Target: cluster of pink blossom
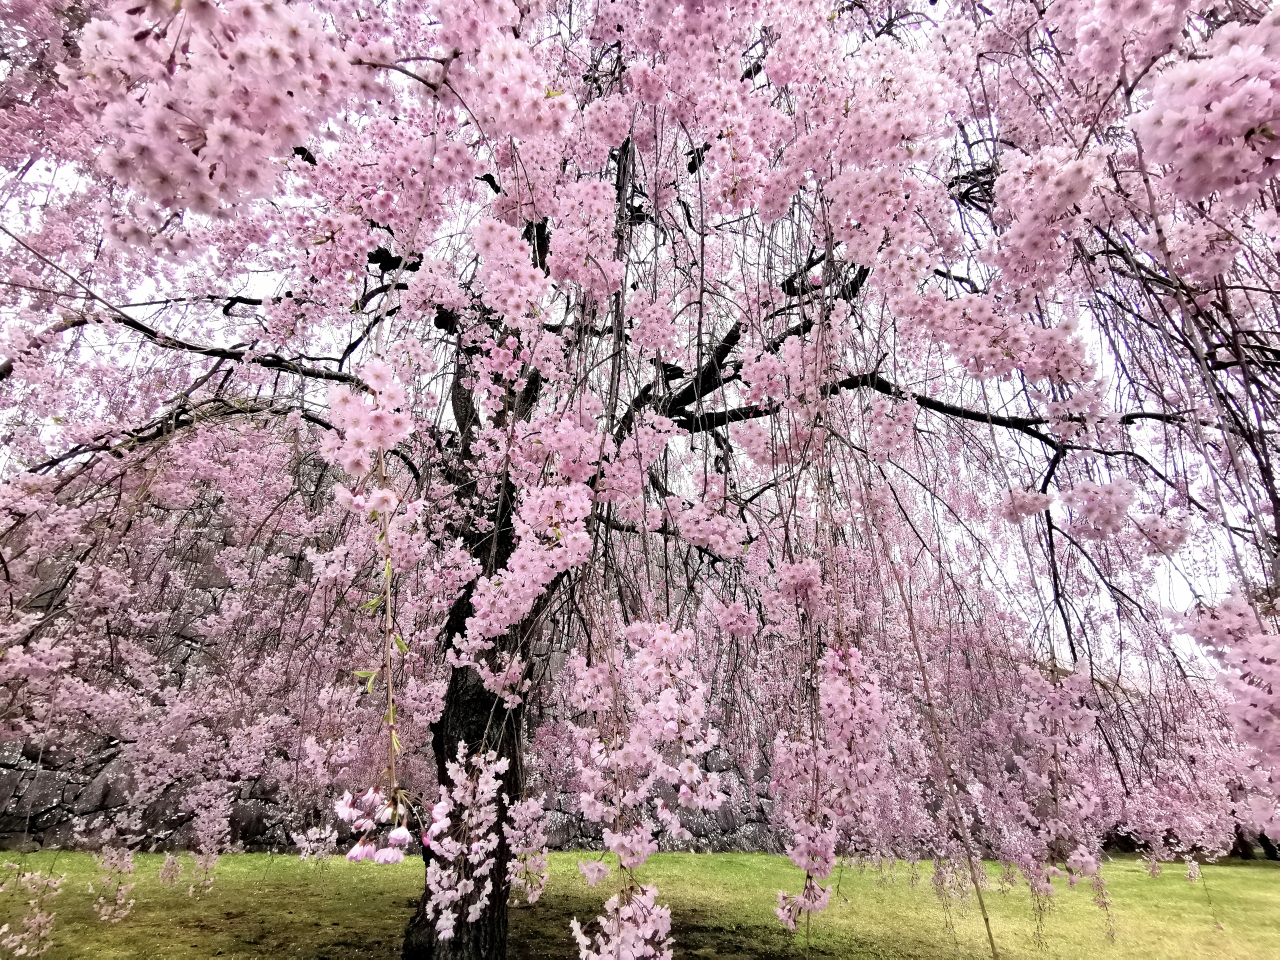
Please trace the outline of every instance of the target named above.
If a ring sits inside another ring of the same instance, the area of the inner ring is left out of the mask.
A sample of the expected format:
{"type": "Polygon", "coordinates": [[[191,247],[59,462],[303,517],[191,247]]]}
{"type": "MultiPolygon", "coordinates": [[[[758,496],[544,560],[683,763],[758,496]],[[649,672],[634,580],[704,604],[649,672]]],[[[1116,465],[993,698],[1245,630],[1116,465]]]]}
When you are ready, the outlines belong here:
{"type": "Polygon", "coordinates": [[[1047,510],[1053,503],[1055,498],[1052,494],[1029,490],[1011,488],[1005,492],[997,511],[999,516],[1011,523],[1018,523],[1027,517],[1034,516],[1047,510]]]}
{"type": "Polygon", "coordinates": [[[1229,200],[1246,201],[1256,196],[1260,186],[1274,176],[1280,156],[1280,142],[1273,130],[1280,122],[1280,11],[1271,10],[1256,24],[1227,23],[1213,35],[1199,55],[1159,73],[1151,85],[1151,105],[1132,119],[1134,129],[1155,162],[1171,166],[1170,188],[1189,201],[1197,201],[1216,193],[1229,200]]]}
{"type": "Polygon", "coordinates": [[[738,640],[746,639],[758,630],[758,623],[756,619],[750,612],[744,602],[740,600],[735,600],[719,608],[716,619],[718,628],[738,640]]]}
{"type": "Polygon", "coordinates": [[[1101,484],[1086,480],[1077,482],[1063,494],[1063,499],[1071,508],[1073,521],[1070,528],[1074,534],[1085,539],[1104,539],[1113,537],[1120,532],[1128,516],[1128,512],[1135,498],[1135,486],[1129,479],[1121,478],[1110,482],[1101,484]]]}
{"type": "Polygon", "coordinates": [[[1251,778],[1257,790],[1248,796],[1245,817],[1260,829],[1274,828],[1280,821],[1280,636],[1264,630],[1254,609],[1245,596],[1237,592],[1232,594],[1216,607],[1202,610],[1187,622],[1187,630],[1218,659],[1222,667],[1220,678],[1231,698],[1227,708],[1240,736],[1255,752],[1251,778]]]}
{"type": "Polygon", "coordinates": [[[886,397],[877,397],[873,401],[868,412],[868,423],[867,434],[871,456],[879,463],[885,463],[909,450],[915,441],[915,423],[918,413],[918,406],[913,398],[903,402],[896,402],[886,397]]]}
{"type": "MultiPolygon", "coordinates": [[[[802,915],[821,912],[829,906],[832,888],[822,886],[814,874],[807,871],[799,894],[788,894],[780,889],[778,893],[775,914],[787,929],[795,932],[802,915]]],[[[808,844],[798,840],[789,849],[792,853],[793,863],[808,844]]],[[[834,861],[834,851],[823,850],[819,858],[820,862],[834,861]]]]}
{"type": "Polygon", "coordinates": [[[513,470],[517,470],[531,480],[552,471],[571,484],[587,484],[595,476],[602,451],[607,454],[611,448],[611,439],[603,436],[590,415],[580,416],[551,416],[534,420],[527,425],[521,425],[519,442],[512,445],[510,453],[513,470]]]}
{"type": "Polygon", "coordinates": [[[8,874],[0,880],[0,893],[16,885],[21,886],[31,898],[27,901],[28,911],[23,915],[21,930],[12,930],[8,922],[0,926],[0,945],[16,957],[39,957],[53,946],[52,937],[54,915],[48,908],[51,900],[59,894],[66,875],[55,875],[26,869],[18,863],[6,862],[2,868],[8,874]]]}
{"type": "Polygon", "coordinates": [[[129,915],[137,901],[128,897],[135,885],[131,882],[125,882],[125,878],[133,874],[136,869],[132,852],[125,848],[107,847],[93,857],[103,875],[99,883],[105,888],[93,905],[95,913],[101,922],[118,923],[129,915]]]}
{"type": "MultiPolygon", "coordinates": [[[[332,826],[317,826],[300,833],[295,832],[290,835],[299,852],[299,859],[305,861],[309,860],[321,862],[327,861],[336,849],[338,837],[337,831],[332,826]]],[[[177,877],[176,870],[173,874],[175,882],[177,877]]]]}
{"type": "Polygon", "coordinates": [[[267,194],[274,188],[273,161],[303,145],[316,126],[361,86],[372,93],[374,77],[356,74],[337,37],[327,33],[321,19],[304,6],[268,0],[184,0],[176,5],[118,3],[112,19],[91,21],[82,35],[80,68],[63,72],[83,114],[101,118],[102,129],[117,142],[100,160],[107,173],[138,188],[159,205],[213,213],[230,203],[267,194]]]}
{"type": "Polygon", "coordinates": [[[1089,678],[1083,673],[1072,673],[1057,685],[1048,684],[1036,671],[1024,667],[1022,674],[1024,685],[1036,695],[1023,715],[1022,722],[1029,731],[1035,730],[1050,738],[1053,744],[1065,753],[1069,737],[1085,733],[1096,724],[1097,713],[1087,705],[1091,689],[1089,678]]]}
{"type": "Polygon", "coordinates": [[[1065,862],[1071,874],[1071,881],[1073,885],[1081,878],[1095,876],[1099,870],[1098,859],[1084,847],[1077,847],[1067,858],[1065,862]]]}
{"type": "Polygon", "coordinates": [[[615,958],[672,960],[669,908],[656,904],[657,888],[651,885],[640,885],[609,898],[604,905],[604,915],[598,919],[601,929],[588,937],[575,917],[571,922],[571,929],[579,947],[579,960],[611,960],[615,958]]]}
{"type": "Polygon", "coordinates": [[[878,782],[887,775],[885,745],[886,720],[877,683],[868,676],[857,649],[829,650],[819,663],[818,722],[809,741],[792,738],[786,731],[780,732],[774,744],[773,784],[783,802],[777,813],[792,835],[786,854],[806,874],[803,889],[797,896],[780,892],[776,915],[792,931],[800,914],[819,912],[828,905],[830,892],[817,882],[828,877],[850,836],[867,828],[859,822],[869,817],[878,782]]]}
{"type": "Polygon", "coordinates": [[[1184,513],[1173,512],[1162,514],[1139,514],[1132,517],[1135,526],[1148,543],[1148,552],[1153,555],[1173,556],[1185,545],[1192,532],[1190,517],[1184,513]]]}
{"type": "MultiPolygon", "coordinates": [[[[745,395],[749,402],[757,404],[767,401],[781,401],[780,405],[792,409],[807,405],[814,410],[820,409],[823,401],[822,383],[836,374],[840,347],[856,326],[845,302],[835,303],[812,338],[788,335],[765,345],[763,350],[747,352],[738,372],[747,388],[745,395]]],[[[792,430],[800,427],[800,423],[793,423],[792,430]]]]}
{"type": "Polygon", "coordinates": [[[921,297],[904,298],[903,307],[909,307],[908,300],[927,329],[950,349],[953,355],[976,377],[1007,377],[1019,368],[1031,379],[1064,382],[1088,381],[1095,372],[1069,320],[1056,327],[1045,327],[1010,314],[992,297],[966,294],[954,299],[945,299],[934,292],[921,297]]]}
{"type": "Polygon", "coordinates": [[[1199,284],[1211,284],[1214,278],[1228,272],[1237,256],[1241,254],[1243,248],[1234,232],[1221,223],[1208,220],[1192,222],[1175,221],[1163,226],[1160,232],[1153,231],[1138,239],[1137,246],[1157,262],[1163,262],[1167,257],[1179,274],[1199,284]]]}
{"type": "Polygon", "coordinates": [[[670,359],[674,357],[679,347],[678,338],[678,327],[673,321],[670,307],[661,298],[650,301],[647,297],[631,299],[627,305],[627,315],[631,322],[631,338],[638,348],[641,356],[670,359]]]}
{"type": "Polygon", "coordinates": [[[1063,49],[1072,55],[1071,75],[1096,81],[1119,76],[1127,63],[1152,63],[1170,51],[1187,25],[1187,16],[1197,5],[1191,0],[1067,0],[1048,11],[1048,22],[1063,34],[1063,49]]]}
{"type": "Polygon", "coordinates": [[[776,572],[777,594],[782,600],[800,606],[812,616],[818,615],[826,593],[820,564],[813,557],[793,562],[786,562],[778,564],[776,572]]]}
{"type": "Polygon", "coordinates": [[[734,442],[736,447],[758,466],[767,468],[772,467],[775,454],[774,445],[768,430],[759,423],[750,422],[737,426],[734,432],[734,442]]]}
{"type": "MultiPolygon", "coordinates": [[[[424,116],[411,134],[389,117],[373,117],[362,125],[362,137],[385,148],[370,157],[360,176],[346,182],[346,203],[336,204],[331,215],[341,227],[330,234],[322,230],[314,240],[331,235],[338,242],[344,233],[353,242],[369,239],[362,228],[371,219],[396,237],[421,234],[420,219],[429,223],[436,217],[442,197],[453,190],[467,189],[481,169],[468,142],[453,138],[424,116]],[[354,224],[340,217],[343,211],[358,216],[354,224]]],[[[408,288],[401,301],[407,309],[427,309],[436,305],[461,306],[455,265],[425,255],[415,268],[400,272],[400,281],[408,288]]],[[[341,160],[320,150],[314,169],[306,161],[291,163],[291,184],[296,189],[312,177],[347,173],[341,160]]]]}
{"type": "Polygon", "coordinates": [[[779,399],[787,394],[787,371],[783,361],[776,353],[766,352],[747,359],[742,363],[741,374],[742,380],[749,388],[746,392],[746,398],[749,402],[756,403],[766,399],[779,399]]]}
{"type": "Polygon", "coordinates": [[[439,16],[440,30],[437,40],[443,48],[474,54],[479,51],[486,40],[506,33],[519,24],[521,17],[520,6],[510,0],[464,0],[458,3],[441,4],[433,13],[439,16]]]}
{"type": "Polygon", "coordinates": [[[679,497],[669,497],[665,505],[667,513],[671,516],[680,534],[687,542],[705,549],[721,557],[730,558],[740,555],[747,535],[746,526],[741,520],[726,513],[727,503],[722,500],[718,509],[712,502],[704,501],[686,507],[679,497]]]}
{"type": "Polygon", "coordinates": [[[583,483],[572,483],[529,491],[521,505],[516,525],[520,541],[503,570],[492,576],[478,577],[472,599],[474,614],[468,621],[466,636],[449,651],[450,665],[473,666],[480,672],[488,689],[504,698],[510,708],[518,704],[528,682],[523,659],[518,655],[500,654],[496,663],[489,663],[484,654],[493,648],[493,640],[525,617],[551,582],[559,575],[588,561],[592,549],[584,524],[592,509],[592,491],[583,483]]]}
{"type": "Polygon", "coordinates": [[[500,342],[491,337],[479,345],[483,358],[480,366],[496,381],[511,383],[516,390],[524,389],[525,381],[520,376],[533,355],[527,347],[522,347],[517,337],[509,336],[500,342]]]}
{"type": "Polygon", "coordinates": [[[530,906],[539,900],[549,879],[547,838],[545,832],[544,804],[546,799],[545,795],[512,803],[504,796],[508,819],[502,824],[511,857],[507,866],[507,877],[512,903],[521,897],[530,906]]]}
{"type": "MultiPolygon", "coordinates": [[[[631,104],[626,96],[615,93],[593,99],[583,105],[577,129],[583,138],[574,154],[576,164],[582,172],[597,172],[607,168],[611,153],[624,142],[632,129],[631,104]]],[[[596,182],[606,189],[607,181],[598,181],[592,177],[575,180],[561,187],[570,189],[559,196],[564,197],[579,190],[573,184],[580,184],[589,191],[586,195],[603,199],[602,192],[593,187],[596,182]]],[[[582,218],[574,217],[572,209],[565,205],[569,221],[576,220],[583,227],[582,218]]],[[[611,223],[614,218],[612,202],[604,216],[611,223]]],[[[596,214],[603,213],[602,208],[596,208],[596,214]]]]}
{"type": "Polygon", "coordinates": [[[178,856],[173,853],[167,853],[157,875],[157,879],[162,886],[171,888],[176,886],[181,876],[182,866],[178,856]]]}
{"type": "MultiPolygon", "coordinates": [[[[337,431],[326,433],[320,451],[327,460],[355,477],[363,477],[370,473],[379,455],[391,449],[408,436],[413,427],[412,419],[403,409],[406,405],[404,389],[395,377],[392,368],[383,361],[374,359],[361,368],[361,377],[373,392],[372,402],[358,395],[345,385],[329,388],[329,411],[337,431]]],[[[395,502],[383,502],[387,496],[393,496],[389,491],[377,490],[371,496],[384,498],[376,504],[348,504],[349,509],[391,510],[395,502]]]]}
{"type": "MultiPolygon", "coordinates": [[[[575,678],[570,701],[592,724],[572,727],[580,744],[576,763],[581,784],[580,809],[588,820],[606,825],[603,831],[604,847],[618,856],[620,867],[627,876],[657,850],[653,824],[646,816],[647,808],[672,838],[688,840],[691,836],[663,795],[667,793],[680,809],[713,811],[724,802],[717,774],[704,772],[700,759],[718,743],[718,733],[706,723],[706,690],[691,661],[695,639],[689,630],[673,631],[666,624],[634,623],[625,630],[625,646],[609,651],[589,667],[582,656],[574,656],[568,666],[575,678]]],[[[653,907],[652,890],[638,887],[632,878],[603,918],[597,944],[647,944],[645,956],[664,956],[666,931],[660,908],[653,907]]],[[[610,871],[602,862],[579,862],[580,869],[593,886],[610,871]]],[[[590,957],[589,941],[579,935],[582,958],[590,957]]]]}
{"type": "MultiPolygon", "coordinates": [[[[1019,672],[1025,704],[1016,726],[1029,748],[1018,764],[1018,777],[1023,780],[1025,792],[1015,807],[1025,832],[1024,849],[1032,843],[1044,849],[1070,850],[1066,874],[1041,855],[1026,856],[1020,864],[1035,894],[1048,897],[1054,893],[1053,881],[1065,875],[1073,886],[1080,878],[1097,874],[1098,839],[1090,821],[1103,803],[1094,783],[1080,775],[1080,764],[1089,756],[1099,717],[1098,702],[1090,676],[1083,670],[1047,679],[1040,671],[1024,664],[1019,672]],[[1051,804],[1044,803],[1046,795],[1055,798],[1051,804]]],[[[1132,815],[1132,829],[1142,832],[1141,816],[1132,815]]]]}
{"type": "Polygon", "coordinates": [[[614,258],[609,248],[613,240],[615,191],[611,184],[594,180],[583,180],[563,185],[557,197],[556,242],[547,263],[550,273],[559,284],[573,283],[594,296],[604,299],[621,288],[624,271],[624,263],[614,258]]]}
{"type": "MultiPolygon", "coordinates": [[[[662,510],[649,510],[645,495],[646,483],[649,471],[662,455],[671,441],[682,433],[668,417],[646,413],[641,417],[614,457],[604,465],[602,482],[599,486],[599,501],[613,504],[622,520],[657,530],[662,524],[662,510]]],[[[605,437],[606,444],[612,439],[605,437]]]]}
{"type": "Polygon", "coordinates": [[[907,208],[913,185],[904,182],[891,165],[871,170],[850,170],[831,180],[832,206],[839,220],[834,235],[848,246],[850,259],[855,263],[870,264],[879,261],[887,231],[895,230],[907,208]]]}
{"type": "Polygon", "coordinates": [[[378,790],[371,788],[357,798],[348,791],[334,804],[334,813],[342,821],[350,825],[351,830],[360,836],[345,856],[350,862],[370,861],[380,864],[400,863],[404,857],[404,849],[413,839],[406,825],[407,811],[397,804],[390,801],[378,790]],[[376,837],[384,827],[393,822],[397,824],[388,830],[383,847],[378,845],[376,837]]]}
{"type": "MultiPolygon", "coordinates": [[[[715,809],[722,800],[717,773],[703,773],[699,760],[719,741],[715,730],[706,726],[706,690],[688,658],[695,639],[688,630],[673,631],[665,624],[636,623],[626,628],[627,651],[615,651],[613,657],[589,666],[578,656],[569,665],[577,679],[573,688],[573,704],[595,719],[595,726],[575,729],[581,744],[577,770],[585,788],[579,798],[582,811],[589,820],[618,826],[636,815],[665,784],[673,788],[679,806],[694,809],[715,809]]],[[[641,864],[654,849],[651,824],[637,820],[629,831],[610,829],[610,848],[624,857],[623,866],[629,869],[641,864]]],[[[654,800],[654,815],[678,837],[688,835],[664,799],[654,800]]]]}
{"type": "Polygon", "coordinates": [[[31,153],[33,141],[59,152],[71,146],[73,154],[79,154],[84,146],[77,123],[77,114],[68,97],[62,96],[57,83],[57,69],[75,57],[77,34],[84,18],[94,18],[101,15],[104,4],[94,0],[77,7],[77,16],[71,17],[62,5],[41,0],[8,0],[0,21],[0,48],[6,49],[6,71],[0,82],[0,99],[6,104],[0,114],[0,166],[7,171],[17,169],[31,153]]]}
{"type": "Polygon", "coordinates": [[[1086,201],[1099,174],[1100,165],[1095,157],[1077,157],[1069,148],[1048,147],[1030,156],[1012,155],[994,186],[998,207],[997,223],[1005,228],[990,254],[992,264],[1001,269],[1001,285],[1010,291],[1023,287],[1042,294],[1050,289],[1057,277],[1068,265],[1077,230],[1089,207],[1086,201]]]}
{"type": "MultiPolygon", "coordinates": [[[[458,69],[449,70],[449,90],[460,105],[475,120],[484,136],[497,143],[510,136],[518,139],[557,135],[566,129],[576,109],[573,95],[552,88],[536,49],[513,34],[508,24],[518,22],[519,12],[512,3],[480,1],[458,5],[462,13],[485,10],[489,14],[478,32],[455,34],[456,49],[472,48],[458,69]]],[[[446,18],[446,34],[457,29],[456,12],[446,18]]]]}
{"type": "Polygon", "coordinates": [[[473,229],[473,242],[482,262],[478,276],[484,287],[483,300],[503,317],[509,326],[532,335],[538,328],[541,304],[551,291],[550,280],[531,263],[531,247],[516,228],[487,217],[473,229]]]}

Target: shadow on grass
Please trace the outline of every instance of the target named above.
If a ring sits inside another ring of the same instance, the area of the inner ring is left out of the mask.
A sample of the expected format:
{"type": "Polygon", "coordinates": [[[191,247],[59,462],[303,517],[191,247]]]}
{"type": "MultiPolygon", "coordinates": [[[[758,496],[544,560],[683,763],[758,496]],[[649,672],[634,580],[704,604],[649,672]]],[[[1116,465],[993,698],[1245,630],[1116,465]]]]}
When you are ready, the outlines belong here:
{"type": "MultiPolygon", "coordinates": [[[[815,959],[845,956],[815,944],[807,954],[802,943],[779,926],[774,930],[732,922],[732,918],[717,918],[700,909],[674,907],[672,911],[672,936],[676,942],[676,957],[707,957],[719,960],[764,960],[768,958],[811,957],[815,959]]],[[[511,916],[509,960],[545,960],[577,957],[577,947],[570,930],[570,921],[576,917],[586,930],[600,910],[600,900],[560,895],[531,906],[513,910],[511,916]]],[[[863,956],[873,957],[881,955],[871,943],[863,956]]]]}

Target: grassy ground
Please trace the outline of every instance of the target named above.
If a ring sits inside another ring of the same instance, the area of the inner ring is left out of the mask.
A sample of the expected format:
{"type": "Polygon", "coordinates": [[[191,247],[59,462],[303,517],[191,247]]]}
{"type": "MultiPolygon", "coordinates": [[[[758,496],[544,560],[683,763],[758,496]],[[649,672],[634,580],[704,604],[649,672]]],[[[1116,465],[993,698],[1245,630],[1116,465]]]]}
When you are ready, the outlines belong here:
{"type": "MultiPolygon", "coordinates": [[[[139,855],[132,914],[118,924],[102,924],[93,913],[90,883],[100,888],[97,867],[86,854],[9,855],[29,868],[67,874],[55,901],[54,946],[45,957],[114,960],[121,958],[393,958],[422,877],[421,862],[389,867],[333,861],[325,864],[301,863],[295,857],[259,855],[227,856],[218,864],[214,886],[199,899],[187,895],[193,865],[184,857],[184,874],[177,887],[163,887],[156,878],[163,858],[139,855]]],[[[778,889],[797,890],[799,874],[785,859],[761,855],[667,855],[655,855],[641,873],[672,909],[677,958],[918,958],[990,956],[975,903],[955,902],[947,912],[933,892],[927,865],[913,885],[905,867],[886,873],[844,871],[831,909],[814,918],[809,938],[788,934],[772,916],[778,889]]],[[[1280,863],[1234,862],[1204,867],[1201,882],[1188,883],[1181,868],[1170,864],[1159,879],[1150,878],[1138,861],[1125,859],[1105,864],[1117,937],[1108,942],[1104,920],[1086,883],[1071,891],[1063,883],[1042,926],[1043,942],[1036,945],[1036,924],[1025,884],[1001,894],[993,883],[987,899],[1001,958],[1186,957],[1280,958],[1280,863]]],[[[576,957],[567,925],[574,915],[585,923],[611,893],[608,880],[590,890],[576,869],[576,855],[555,854],[549,888],[539,905],[512,911],[512,956],[522,958],[576,957]]],[[[18,927],[26,896],[11,889],[0,895],[0,919],[18,927]]]]}

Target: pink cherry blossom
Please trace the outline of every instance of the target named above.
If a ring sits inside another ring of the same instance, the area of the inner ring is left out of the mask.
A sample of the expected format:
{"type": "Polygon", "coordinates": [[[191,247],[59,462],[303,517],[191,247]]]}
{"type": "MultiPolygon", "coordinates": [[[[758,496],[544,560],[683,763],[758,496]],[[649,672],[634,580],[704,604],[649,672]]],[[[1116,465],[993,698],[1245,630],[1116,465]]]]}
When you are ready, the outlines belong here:
{"type": "MultiPolygon", "coordinates": [[[[1272,10],[1164,0],[946,5],[694,0],[587,5],[503,0],[377,4],[303,0],[176,0],[171,4],[20,0],[0,20],[0,319],[0,653],[4,743],[95,770],[91,743],[115,743],[130,797],[83,826],[86,840],[117,847],[144,811],[173,810],[160,830],[199,851],[197,892],[211,883],[240,798],[264,792],[305,856],[327,856],[340,832],[352,861],[397,862],[421,840],[426,874],[405,957],[502,953],[508,906],[544,891],[549,810],[573,807],[620,863],[599,918],[572,928],[582,956],[672,956],[671,915],[639,873],[654,850],[710,846],[700,827],[762,817],[803,877],[777,897],[778,922],[795,930],[829,905],[837,864],[894,858],[929,864],[939,897],[971,896],[999,948],[981,865],[993,860],[1037,899],[1088,877],[1095,905],[1109,911],[1104,840],[1122,836],[1151,865],[1206,862],[1277,819],[1280,485],[1274,469],[1280,206],[1276,201],[1280,20],[1272,10]]],[[[36,885],[20,947],[47,946],[52,886],[36,885]]],[[[119,893],[124,860],[103,860],[119,893]]]]}

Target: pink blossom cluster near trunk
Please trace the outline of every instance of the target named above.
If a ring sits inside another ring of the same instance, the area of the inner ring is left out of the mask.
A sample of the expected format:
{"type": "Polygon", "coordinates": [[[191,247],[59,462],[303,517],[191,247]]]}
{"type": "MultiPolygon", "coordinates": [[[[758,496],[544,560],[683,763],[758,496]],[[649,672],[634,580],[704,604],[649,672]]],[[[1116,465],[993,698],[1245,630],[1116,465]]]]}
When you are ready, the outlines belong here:
{"type": "MultiPolygon", "coordinates": [[[[666,0],[590,4],[556,0],[93,0],[14,0],[0,19],[0,437],[0,736],[41,771],[112,759],[114,802],[67,814],[87,842],[109,845],[104,921],[128,913],[130,850],[161,840],[198,851],[202,890],[254,815],[307,856],[425,863],[424,892],[405,933],[406,958],[504,956],[509,901],[537,899],[546,880],[546,809],[569,806],[612,856],[582,855],[582,874],[612,891],[602,917],[574,921],[582,956],[670,956],[672,919],[641,867],[654,850],[696,845],[693,827],[765,798],[778,839],[803,876],[776,903],[782,924],[820,922],[837,864],[866,856],[934,862],[939,893],[971,886],[983,911],[984,860],[997,860],[1043,904],[1058,882],[1088,879],[1106,912],[1101,847],[1122,840],[1159,862],[1224,854],[1238,830],[1277,830],[1280,627],[1280,423],[1280,19],[1259,5],[1150,0],[980,3],[666,0]]],[[[13,880],[42,891],[5,944],[34,951],[48,942],[54,881],[26,874],[13,880]]]]}

